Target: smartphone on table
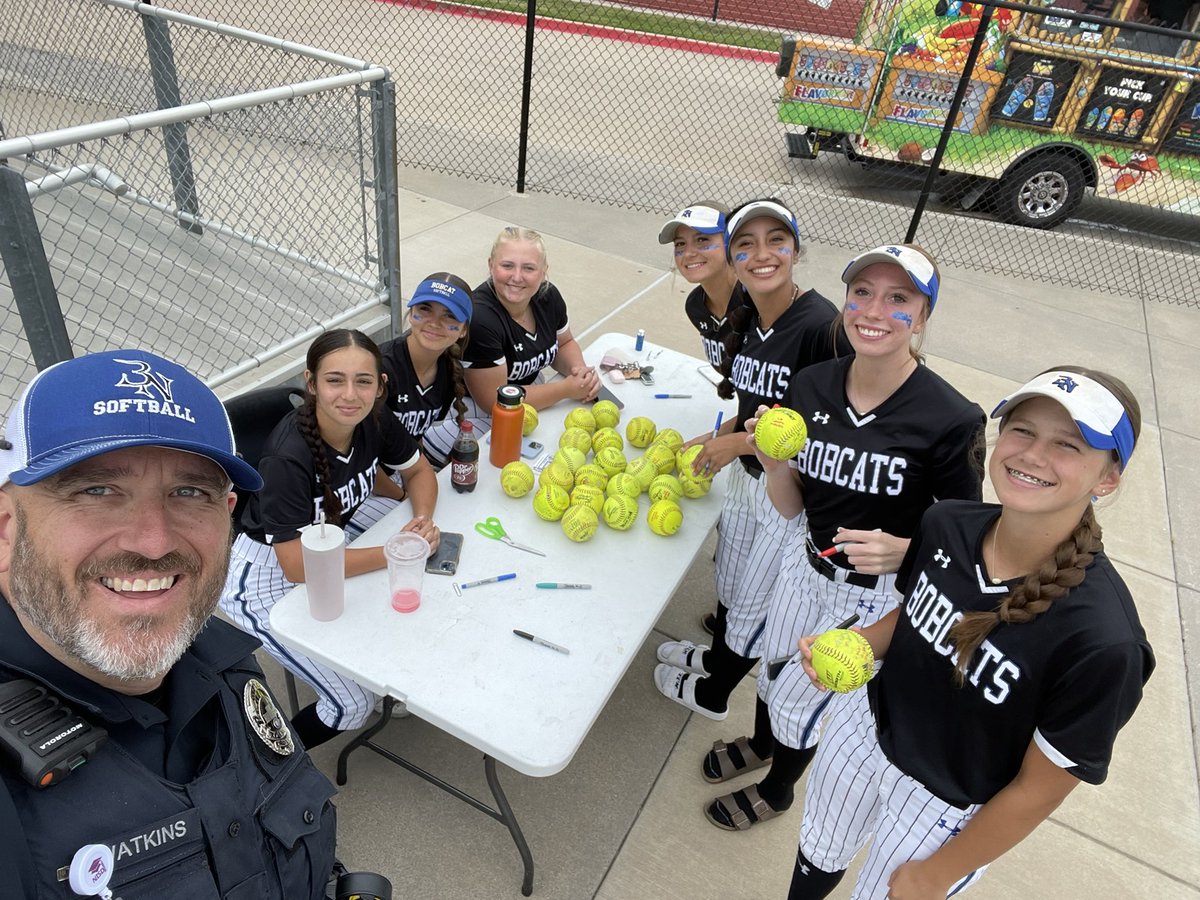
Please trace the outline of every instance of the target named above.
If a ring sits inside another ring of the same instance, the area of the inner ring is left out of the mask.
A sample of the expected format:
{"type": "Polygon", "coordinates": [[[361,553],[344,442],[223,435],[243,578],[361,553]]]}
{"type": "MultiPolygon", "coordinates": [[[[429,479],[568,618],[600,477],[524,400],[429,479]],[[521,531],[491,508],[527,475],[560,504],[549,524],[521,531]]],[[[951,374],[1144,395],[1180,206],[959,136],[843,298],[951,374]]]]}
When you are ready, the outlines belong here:
{"type": "Polygon", "coordinates": [[[427,573],[450,576],[456,574],[463,544],[464,537],[462,533],[442,531],[437,551],[428,558],[425,567],[427,573]]]}

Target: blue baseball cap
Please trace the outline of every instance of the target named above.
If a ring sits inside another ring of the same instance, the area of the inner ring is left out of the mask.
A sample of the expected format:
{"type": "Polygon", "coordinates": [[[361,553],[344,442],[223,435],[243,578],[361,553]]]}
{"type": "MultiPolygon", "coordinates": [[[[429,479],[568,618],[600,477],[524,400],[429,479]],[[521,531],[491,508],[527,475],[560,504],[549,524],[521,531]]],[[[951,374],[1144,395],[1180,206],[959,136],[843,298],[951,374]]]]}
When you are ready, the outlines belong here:
{"type": "Polygon", "coordinates": [[[55,364],[38,373],[17,400],[6,422],[5,436],[11,448],[0,450],[0,484],[32,485],[89,458],[127,447],[154,446],[179,450],[207,457],[220,465],[239,489],[258,491],[264,483],[256,470],[236,455],[232,429],[223,404],[208,386],[177,364],[142,350],[118,350],[92,354],[55,364]]]}
{"type": "Polygon", "coordinates": [[[1118,398],[1105,386],[1084,374],[1058,370],[1051,370],[1038,376],[1002,400],[991,413],[991,418],[999,418],[1009,413],[1024,400],[1040,396],[1049,398],[1063,406],[1074,421],[1086,443],[1094,449],[1113,451],[1117,454],[1120,470],[1124,470],[1132,455],[1136,440],[1130,416],[1118,398]]]}
{"type": "Polygon", "coordinates": [[[932,313],[937,301],[940,282],[940,277],[935,263],[925,254],[911,246],[902,245],[885,245],[863,253],[851,260],[842,274],[842,281],[848,285],[859,272],[871,265],[884,262],[896,265],[903,269],[918,291],[929,299],[929,313],[932,313]]]}
{"type": "Polygon", "coordinates": [[[473,304],[469,293],[447,281],[434,278],[427,278],[418,285],[406,307],[410,308],[421,303],[435,302],[445,306],[459,322],[470,322],[473,310],[473,304]]]}
{"type": "Polygon", "coordinates": [[[726,214],[721,210],[706,204],[694,204],[680,212],[661,228],[658,239],[660,244],[669,244],[674,242],[678,227],[687,226],[702,234],[708,235],[723,234],[726,224],[726,214]]]}

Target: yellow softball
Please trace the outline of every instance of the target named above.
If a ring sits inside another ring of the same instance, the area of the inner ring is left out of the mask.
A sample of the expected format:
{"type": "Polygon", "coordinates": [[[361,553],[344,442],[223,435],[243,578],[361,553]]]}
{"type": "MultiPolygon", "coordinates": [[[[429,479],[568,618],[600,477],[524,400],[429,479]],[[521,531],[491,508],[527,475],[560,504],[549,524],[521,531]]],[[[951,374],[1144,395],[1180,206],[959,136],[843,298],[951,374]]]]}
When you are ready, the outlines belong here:
{"type": "Polygon", "coordinates": [[[647,516],[647,522],[654,533],[664,536],[670,536],[677,532],[682,525],[683,517],[682,511],[678,504],[669,500],[659,500],[650,506],[647,516]]]}
{"type": "Polygon", "coordinates": [[[683,488],[679,479],[671,474],[657,476],[651,483],[647,491],[650,501],[669,500],[678,501],[683,495],[683,488]]]}
{"type": "Polygon", "coordinates": [[[668,445],[655,441],[645,450],[645,458],[654,464],[658,474],[669,474],[674,470],[676,459],[674,452],[668,445]]]}
{"type": "Polygon", "coordinates": [[[832,691],[845,693],[858,689],[867,683],[873,674],[874,657],[871,645],[860,633],[846,629],[831,629],[818,637],[811,647],[812,656],[811,663],[820,681],[832,691]]]}
{"type": "Polygon", "coordinates": [[[562,514],[561,525],[563,531],[569,539],[575,542],[584,542],[591,539],[595,534],[598,528],[599,518],[597,513],[590,505],[572,505],[562,514]]]}
{"type": "Polygon", "coordinates": [[[648,489],[650,484],[658,475],[658,470],[652,462],[643,456],[630,460],[624,474],[634,477],[637,482],[641,492],[648,489]]]}
{"type": "Polygon", "coordinates": [[[574,478],[570,470],[565,463],[552,461],[541,471],[538,481],[540,487],[548,484],[552,484],[566,491],[570,491],[574,484],[574,478]]]}
{"type": "Polygon", "coordinates": [[[785,407],[778,407],[766,411],[758,419],[754,432],[755,442],[759,450],[769,457],[778,460],[790,459],[796,456],[803,447],[807,438],[806,422],[800,413],[785,407]]]}
{"type": "Polygon", "coordinates": [[[602,450],[612,446],[618,450],[624,450],[624,440],[618,431],[610,427],[606,427],[597,429],[592,436],[591,446],[594,453],[598,453],[602,450]]]}
{"type": "Polygon", "coordinates": [[[681,472],[678,478],[684,498],[696,499],[707,494],[711,487],[712,482],[711,479],[704,479],[685,474],[681,472]]]}
{"type": "Polygon", "coordinates": [[[581,428],[572,427],[566,429],[559,438],[559,447],[564,448],[569,447],[578,450],[586,455],[591,449],[592,445],[591,433],[581,428]]]}
{"type": "Polygon", "coordinates": [[[500,480],[502,489],[508,496],[516,498],[523,497],[534,487],[535,479],[533,471],[529,465],[519,460],[507,464],[502,468],[500,480]]]}
{"type": "Polygon", "coordinates": [[[640,416],[630,419],[626,427],[626,437],[630,444],[638,448],[646,448],[653,440],[657,432],[656,424],[647,417],[640,416]]]}
{"type": "Polygon", "coordinates": [[[601,400],[593,404],[591,412],[598,428],[607,427],[611,428],[616,426],[620,420],[620,410],[613,401],[601,400]]]}
{"type": "Polygon", "coordinates": [[[535,430],[539,423],[539,416],[537,411],[534,407],[527,403],[522,403],[524,417],[522,431],[523,436],[528,436],[535,430]]]}
{"type": "Polygon", "coordinates": [[[666,428],[657,432],[652,443],[657,444],[661,443],[668,447],[672,453],[677,453],[684,443],[683,437],[679,431],[673,428],[666,428]]]}
{"type": "Polygon", "coordinates": [[[597,513],[601,513],[606,495],[604,489],[588,484],[579,483],[575,486],[570,495],[570,505],[588,505],[597,513]]]}
{"type": "Polygon", "coordinates": [[[569,495],[566,490],[554,484],[543,484],[534,496],[533,507],[536,514],[541,518],[548,521],[558,521],[570,505],[569,495]]]}
{"type": "Polygon", "coordinates": [[[576,485],[586,484],[597,487],[603,491],[607,484],[608,478],[608,474],[598,465],[594,463],[586,463],[575,472],[575,481],[576,485]]]}
{"type": "Polygon", "coordinates": [[[560,463],[566,466],[573,475],[586,463],[586,454],[572,447],[562,447],[555,455],[552,462],[560,463]]]}
{"type": "Polygon", "coordinates": [[[638,480],[633,476],[625,472],[613,474],[609,480],[605,490],[606,495],[610,497],[616,494],[623,494],[635,499],[640,496],[642,490],[638,480]]]}
{"type": "Polygon", "coordinates": [[[703,445],[696,444],[678,453],[676,459],[677,468],[681,478],[690,478],[698,480],[711,482],[711,475],[705,475],[702,469],[699,473],[693,471],[693,464],[695,460],[703,451],[703,445]]]}
{"type": "Polygon", "coordinates": [[[609,447],[595,454],[594,461],[609,477],[625,470],[627,463],[625,456],[621,451],[613,447],[609,447]]]}
{"type": "Polygon", "coordinates": [[[638,506],[637,500],[624,494],[617,494],[606,499],[604,504],[602,513],[605,523],[613,529],[622,531],[627,530],[631,527],[637,518],[638,506]]]}
{"type": "Polygon", "coordinates": [[[569,428],[574,427],[580,428],[586,431],[590,434],[596,430],[597,424],[592,411],[586,408],[580,407],[570,411],[565,418],[564,425],[569,428]]]}

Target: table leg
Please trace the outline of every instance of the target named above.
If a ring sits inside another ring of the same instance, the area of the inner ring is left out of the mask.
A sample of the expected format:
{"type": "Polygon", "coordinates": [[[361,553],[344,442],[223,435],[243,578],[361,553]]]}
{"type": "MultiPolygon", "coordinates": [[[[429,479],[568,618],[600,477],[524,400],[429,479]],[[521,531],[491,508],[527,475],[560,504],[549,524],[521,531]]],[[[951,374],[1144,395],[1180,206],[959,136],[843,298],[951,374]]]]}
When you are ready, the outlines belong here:
{"type": "Polygon", "coordinates": [[[532,893],[533,875],[533,862],[531,852],[518,823],[498,780],[495,761],[492,757],[484,755],[485,774],[490,788],[502,815],[497,817],[508,828],[522,859],[524,867],[524,876],[521,891],[524,896],[528,896],[532,893]]]}
{"type": "Polygon", "coordinates": [[[369,749],[505,825],[508,829],[521,857],[524,870],[521,892],[525,897],[532,894],[534,866],[531,851],[498,779],[495,760],[488,755],[484,755],[485,777],[497,805],[497,809],[423,769],[406,759],[370,741],[390,720],[395,698],[384,697],[383,714],[379,721],[359,734],[343,748],[338,758],[336,782],[340,786],[345,786],[348,776],[348,758],[353,751],[361,747],[369,749]]]}

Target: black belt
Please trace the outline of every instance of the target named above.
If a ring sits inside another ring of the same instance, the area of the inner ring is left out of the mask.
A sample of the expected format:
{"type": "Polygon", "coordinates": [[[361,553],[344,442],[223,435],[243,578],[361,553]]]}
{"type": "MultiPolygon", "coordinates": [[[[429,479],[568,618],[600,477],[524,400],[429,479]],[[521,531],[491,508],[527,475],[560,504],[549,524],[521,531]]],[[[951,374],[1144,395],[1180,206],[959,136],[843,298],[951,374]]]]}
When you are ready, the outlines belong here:
{"type": "Polygon", "coordinates": [[[755,479],[760,479],[763,473],[763,469],[758,464],[757,460],[752,457],[740,456],[738,459],[744,469],[749,476],[755,479]]]}
{"type": "Polygon", "coordinates": [[[805,546],[806,555],[813,569],[826,578],[832,581],[841,582],[868,589],[875,589],[881,576],[864,574],[837,566],[828,559],[820,557],[818,550],[810,539],[806,539],[805,546]]]}

